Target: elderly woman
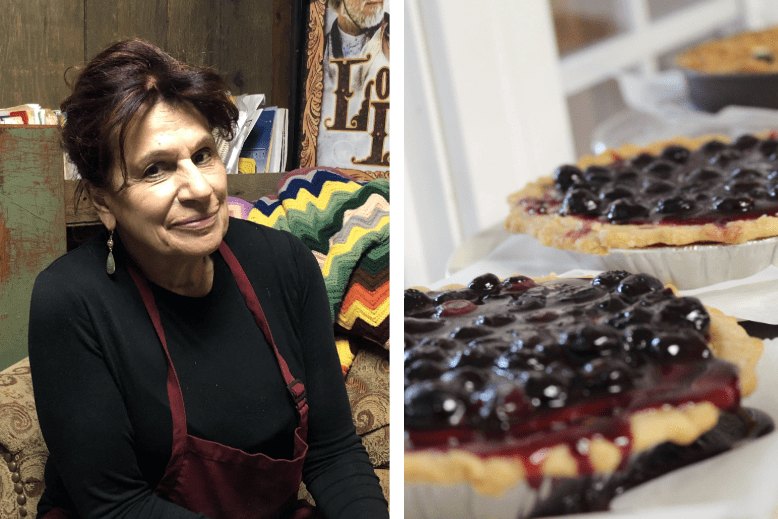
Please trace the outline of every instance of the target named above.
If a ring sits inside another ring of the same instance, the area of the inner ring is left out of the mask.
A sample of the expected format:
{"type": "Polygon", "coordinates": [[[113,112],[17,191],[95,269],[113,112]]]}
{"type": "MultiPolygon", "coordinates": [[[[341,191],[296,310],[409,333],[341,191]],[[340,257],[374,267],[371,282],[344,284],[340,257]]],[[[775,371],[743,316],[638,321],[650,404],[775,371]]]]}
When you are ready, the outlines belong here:
{"type": "Polygon", "coordinates": [[[319,267],[309,250],[293,235],[228,217],[225,169],[216,151],[215,132],[231,138],[238,112],[227,96],[225,82],[215,73],[186,66],[146,42],[131,40],[113,45],[94,58],[80,74],[71,96],[63,102],[65,148],[78,168],[106,230],[100,236],[55,261],[36,280],[31,306],[29,352],[40,424],[50,453],[37,517],[132,518],[259,518],[296,517],[365,518],[388,517],[387,506],[367,455],[354,428],[334,341],[326,294],[319,267]],[[297,501],[299,482],[304,481],[317,503],[316,511],[297,501]]]}

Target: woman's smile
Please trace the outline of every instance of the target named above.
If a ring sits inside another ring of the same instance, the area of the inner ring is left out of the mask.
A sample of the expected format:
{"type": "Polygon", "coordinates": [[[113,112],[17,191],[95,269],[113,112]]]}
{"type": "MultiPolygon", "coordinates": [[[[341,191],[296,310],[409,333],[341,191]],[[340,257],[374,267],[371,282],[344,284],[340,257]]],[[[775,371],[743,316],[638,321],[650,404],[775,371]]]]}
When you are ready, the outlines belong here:
{"type": "Polygon", "coordinates": [[[219,212],[215,211],[209,214],[194,216],[173,224],[172,227],[180,229],[204,229],[212,226],[216,221],[218,213],[219,212]]]}

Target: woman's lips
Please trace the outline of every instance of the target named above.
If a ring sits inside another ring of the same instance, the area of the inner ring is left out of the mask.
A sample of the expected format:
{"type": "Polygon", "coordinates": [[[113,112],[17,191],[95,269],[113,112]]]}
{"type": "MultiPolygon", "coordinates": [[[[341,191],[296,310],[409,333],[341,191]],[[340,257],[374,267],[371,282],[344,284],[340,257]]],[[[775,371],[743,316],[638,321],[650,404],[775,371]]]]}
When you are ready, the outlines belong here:
{"type": "Polygon", "coordinates": [[[192,217],[175,224],[174,223],[174,227],[186,229],[196,229],[208,227],[214,223],[216,219],[218,213],[215,212],[209,215],[192,217]]]}

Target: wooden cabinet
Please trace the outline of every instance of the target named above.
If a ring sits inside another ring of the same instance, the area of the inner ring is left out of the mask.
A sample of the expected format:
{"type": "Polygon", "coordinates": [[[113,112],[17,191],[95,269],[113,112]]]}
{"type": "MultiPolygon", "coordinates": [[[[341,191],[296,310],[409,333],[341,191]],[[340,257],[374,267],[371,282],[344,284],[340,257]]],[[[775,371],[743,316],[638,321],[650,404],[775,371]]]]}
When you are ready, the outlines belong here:
{"type": "Polygon", "coordinates": [[[31,290],[37,273],[66,251],[63,167],[63,157],[59,142],[59,133],[57,127],[40,127],[32,131],[26,127],[0,126],[0,367],[5,368],[27,356],[27,328],[31,290]]]}

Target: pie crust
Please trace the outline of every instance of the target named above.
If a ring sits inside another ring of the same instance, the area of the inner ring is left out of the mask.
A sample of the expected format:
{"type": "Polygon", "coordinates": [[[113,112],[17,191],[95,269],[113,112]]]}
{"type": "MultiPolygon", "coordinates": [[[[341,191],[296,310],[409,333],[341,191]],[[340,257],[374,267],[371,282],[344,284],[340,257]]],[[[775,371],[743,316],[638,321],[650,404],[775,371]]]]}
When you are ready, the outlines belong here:
{"type": "MultiPolygon", "coordinates": [[[[646,223],[642,224],[612,224],[604,221],[556,214],[540,214],[527,211],[527,201],[541,199],[557,192],[552,176],[539,178],[508,197],[510,209],[505,225],[510,232],[530,234],[544,245],[562,249],[598,255],[608,254],[611,249],[636,249],[654,246],[683,246],[702,243],[713,244],[738,244],[769,237],[778,236],[778,217],[765,215],[751,219],[731,220],[725,223],[683,224],[646,223]]],[[[708,135],[695,138],[680,137],[656,142],[646,146],[625,145],[616,150],[610,150],[596,156],[584,156],[575,164],[582,169],[594,165],[607,165],[619,160],[634,157],[644,152],[656,154],[671,144],[680,145],[692,150],[713,139],[728,143],[732,139],[722,135],[708,135]]]]}
{"type": "MultiPolygon", "coordinates": [[[[406,451],[404,457],[404,475],[406,484],[430,484],[444,485],[467,484],[480,495],[498,497],[516,485],[527,481],[523,462],[515,458],[499,456],[481,456],[452,446],[446,449],[431,448],[406,451]]],[[[715,426],[719,418],[720,410],[709,402],[683,404],[675,407],[669,405],[635,412],[628,420],[633,441],[630,456],[636,455],[666,442],[688,445],[715,426]]],[[[756,366],[764,347],[761,340],[749,336],[736,320],[715,309],[706,307],[710,317],[708,348],[717,357],[735,364],[739,370],[741,396],[751,395],[757,386],[756,366]]],[[[544,478],[566,478],[579,476],[578,465],[571,455],[567,444],[563,443],[543,449],[542,460],[537,460],[544,478]]],[[[622,463],[622,450],[606,438],[595,438],[588,446],[589,461],[596,475],[612,473],[622,463]]],[[[533,279],[537,284],[560,278],[551,276],[533,279]]],[[[437,291],[462,289],[464,285],[448,285],[437,291]]],[[[675,287],[668,285],[676,294],[675,287]]],[[[423,287],[416,288],[425,291],[423,287]]]]}
{"type": "Polygon", "coordinates": [[[772,27],[764,30],[739,33],[728,37],[709,41],[688,50],[677,57],[676,62],[679,66],[696,71],[715,74],[752,74],[778,73],[778,27],[772,27]]]}

